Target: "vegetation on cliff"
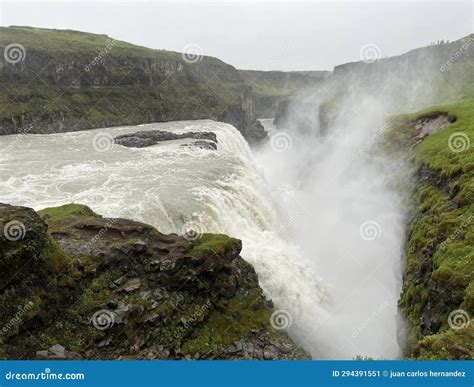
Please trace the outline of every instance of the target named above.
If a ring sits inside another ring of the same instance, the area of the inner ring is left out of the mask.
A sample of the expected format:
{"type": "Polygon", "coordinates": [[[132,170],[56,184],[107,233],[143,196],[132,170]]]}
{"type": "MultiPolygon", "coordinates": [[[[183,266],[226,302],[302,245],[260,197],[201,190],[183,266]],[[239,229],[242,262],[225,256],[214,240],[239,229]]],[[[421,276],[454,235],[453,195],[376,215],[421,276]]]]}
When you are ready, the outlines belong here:
{"type": "Polygon", "coordinates": [[[271,325],[272,303],[264,297],[254,269],[239,256],[241,241],[222,235],[205,234],[191,241],[174,234],[165,235],[148,225],[130,220],[102,218],[86,206],[75,204],[45,209],[36,213],[31,209],[1,204],[0,209],[0,225],[6,232],[0,236],[0,272],[2,313],[0,319],[1,358],[12,359],[46,358],[89,359],[284,359],[307,358],[306,354],[294,344],[285,332],[277,330],[271,325]]]}
{"type": "Polygon", "coordinates": [[[406,356],[419,359],[474,359],[474,326],[470,320],[474,313],[474,155],[471,142],[474,138],[474,100],[467,89],[464,98],[458,101],[432,107],[417,113],[395,117],[388,135],[388,149],[398,157],[411,160],[414,177],[413,192],[415,207],[407,229],[406,262],[403,290],[400,301],[408,323],[406,356]],[[435,133],[420,137],[423,126],[441,116],[446,117],[451,124],[435,133]]]}
{"type": "Polygon", "coordinates": [[[107,36],[68,30],[54,30],[26,27],[0,27],[0,46],[5,48],[12,44],[22,47],[23,52],[16,51],[20,57],[0,63],[0,80],[5,90],[0,97],[0,134],[23,133],[44,133],[70,131],[109,126],[128,125],[165,121],[209,118],[230,123],[236,126],[250,142],[257,142],[265,138],[265,133],[256,121],[251,89],[241,78],[235,68],[215,58],[207,57],[188,57],[179,53],[145,48],[112,39],[107,36]]]}

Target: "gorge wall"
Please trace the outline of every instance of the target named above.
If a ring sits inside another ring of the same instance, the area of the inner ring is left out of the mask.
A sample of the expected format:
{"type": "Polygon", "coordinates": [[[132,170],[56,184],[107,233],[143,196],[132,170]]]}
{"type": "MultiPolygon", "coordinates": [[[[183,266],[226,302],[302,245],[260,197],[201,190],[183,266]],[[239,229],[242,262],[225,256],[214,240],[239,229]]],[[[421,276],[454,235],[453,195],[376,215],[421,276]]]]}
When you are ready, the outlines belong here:
{"type": "Polygon", "coordinates": [[[0,82],[4,89],[0,101],[0,134],[27,133],[47,133],[71,131],[102,127],[180,120],[211,119],[232,123],[241,131],[249,142],[259,142],[267,136],[257,119],[251,87],[244,82],[235,68],[215,58],[187,55],[161,50],[154,50],[115,40],[106,36],[67,30],[52,30],[24,27],[0,28],[0,45],[5,57],[0,63],[0,82]]]}
{"type": "Polygon", "coordinates": [[[275,114],[277,127],[282,128],[289,122],[304,122],[313,126],[313,130],[319,127],[323,134],[334,119],[334,114],[342,100],[349,95],[367,95],[382,98],[396,110],[400,111],[415,110],[443,101],[457,98],[466,90],[466,86],[472,78],[472,62],[474,58],[474,34],[450,43],[441,43],[416,49],[399,56],[347,63],[335,67],[331,75],[326,77],[316,86],[306,85],[290,98],[282,99],[278,105],[275,114]],[[308,107],[312,104],[313,108],[308,107]]]}

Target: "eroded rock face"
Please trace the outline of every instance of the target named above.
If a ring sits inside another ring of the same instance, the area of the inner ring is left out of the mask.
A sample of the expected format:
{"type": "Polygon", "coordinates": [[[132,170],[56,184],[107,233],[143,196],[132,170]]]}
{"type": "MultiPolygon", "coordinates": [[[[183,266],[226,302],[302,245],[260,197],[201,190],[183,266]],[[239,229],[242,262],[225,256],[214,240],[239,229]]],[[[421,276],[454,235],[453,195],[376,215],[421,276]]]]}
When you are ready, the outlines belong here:
{"type": "Polygon", "coordinates": [[[27,47],[28,54],[18,63],[0,62],[0,83],[5,86],[4,97],[0,111],[0,135],[6,134],[57,133],[107,127],[182,120],[212,119],[232,123],[250,143],[267,135],[257,123],[254,97],[236,69],[232,66],[212,57],[203,57],[196,63],[187,63],[180,53],[149,49],[117,41],[104,35],[90,34],[77,31],[39,29],[13,26],[0,28],[0,32],[9,38],[0,39],[0,48],[14,42],[27,47]],[[30,44],[34,39],[39,45],[30,44]]]}
{"type": "Polygon", "coordinates": [[[441,112],[438,116],[423,118],[417,121],[415,125],[415,128],[420,130],[420,132],[416,139],[422,138],[431,134],[435,133],[444,128],[448,126],[452,123],[453,119],[448,116],[449,115],[441,112]]]}
{"type": "Polygon", "coordinates": [[[213,143],[213,145],[206,145],[208,149],[217,149],[217,142],[218,142],[216,134],[212,132],[188,132],[181,134],[177,134],[172,132],[159,130],[154,130],[150,131],[140,131],[135,133],[117,136],[114,140],[116,144],[128,147],[142,148],[155,145],[161,142],[174,140],[187,139],[193,139],[199,141],[192,141],[188,144],[182,144],[184,145],[204,147],[204,144],[213,143]]]}
{"type": "Polygon", "coordinates": [[[75,359],[297,359],[308,357],[284,332],[275,330],[271,325],[272,303],[264,297],[254,269],[240,257],[241,241],[223,235],[203,234],[189,240],[175,234],[165,235],[148,225],[130,220],[103,218],[84,206],[73,204],[38,212],[22,207],[0,205],[0,219],[21,221],[27,230],[23,239],[11,241],[1,236],[2,285],[0,299],[2,306],[0,339],[1,345],[0,357],[10,359],[56,358],[75,359]],[[30,242],[37,255],[23,255],[21,245],[30,242]],[[16,271],[6,269],[8,258],[20,260],[16,271]]]}

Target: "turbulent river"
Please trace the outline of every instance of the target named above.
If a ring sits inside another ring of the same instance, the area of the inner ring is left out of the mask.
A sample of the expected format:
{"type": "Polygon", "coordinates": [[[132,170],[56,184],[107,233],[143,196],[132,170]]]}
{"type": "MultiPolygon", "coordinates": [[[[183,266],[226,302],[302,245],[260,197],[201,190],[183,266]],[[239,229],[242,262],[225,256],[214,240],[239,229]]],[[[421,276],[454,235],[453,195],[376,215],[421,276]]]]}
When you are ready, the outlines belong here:
{"type": "Polygon", "coordinates": [[[263,290],[273,300],[292,336],[317,359],[337,359],[364,356],[395,358],[399,355],[397,301],[400,285],[400,264],[403,217],[396,206],[397,198],[388,188],[382,164],[374,160],[367,166],[349,156],[364,140],[363,136],[354,143],[336,135],[326,143],[294,133],[290,136],[280,133],[260,150],[252,151],[237,130],[231,125],[205,120],[154,124],[45,135],[17,135],[0,137],[0,202],[27,206],[38,209],[72,202],[86,204],[99,214],[109,217],[123,217],[150,223],[164,233],[183,233],[190,228],[196,231],[224,233],[243,240],[242,256],[255,266],[263,290]],[[218,151],[182,147],[183,140],[166,142],[152,147],[137,149],[113,145],[112,137],[141,130],[161,129],[181,133],[189,131],[214,131],[218,139],[218,151]]]}

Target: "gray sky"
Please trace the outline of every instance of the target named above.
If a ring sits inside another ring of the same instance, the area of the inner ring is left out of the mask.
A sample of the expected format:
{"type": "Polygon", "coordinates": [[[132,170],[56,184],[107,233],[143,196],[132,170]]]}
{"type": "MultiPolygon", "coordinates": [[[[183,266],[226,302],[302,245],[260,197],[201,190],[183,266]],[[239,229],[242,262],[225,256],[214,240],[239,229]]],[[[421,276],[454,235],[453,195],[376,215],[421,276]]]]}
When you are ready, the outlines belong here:
{"type": "Polygon", "coordinates": [[[238,68],[266,70],[318,70],[331,69],[338,64],[360,60],[360,49],[367,44],[376,44],[383,56],[393,56],[421,46],[425,46],[439,39],[455,40],[473,32],[473,6],[471,1],[429,2],[300,2],[290,1],[268,2],[252,2],[152,1],[80,1],[0,1],[0,25],[24,25],[49,28],[71,29],[106,34],[114,38],[153,48],[181,51],[187,44],[198,44],[205,55],[215,56],[238,68]]]}

